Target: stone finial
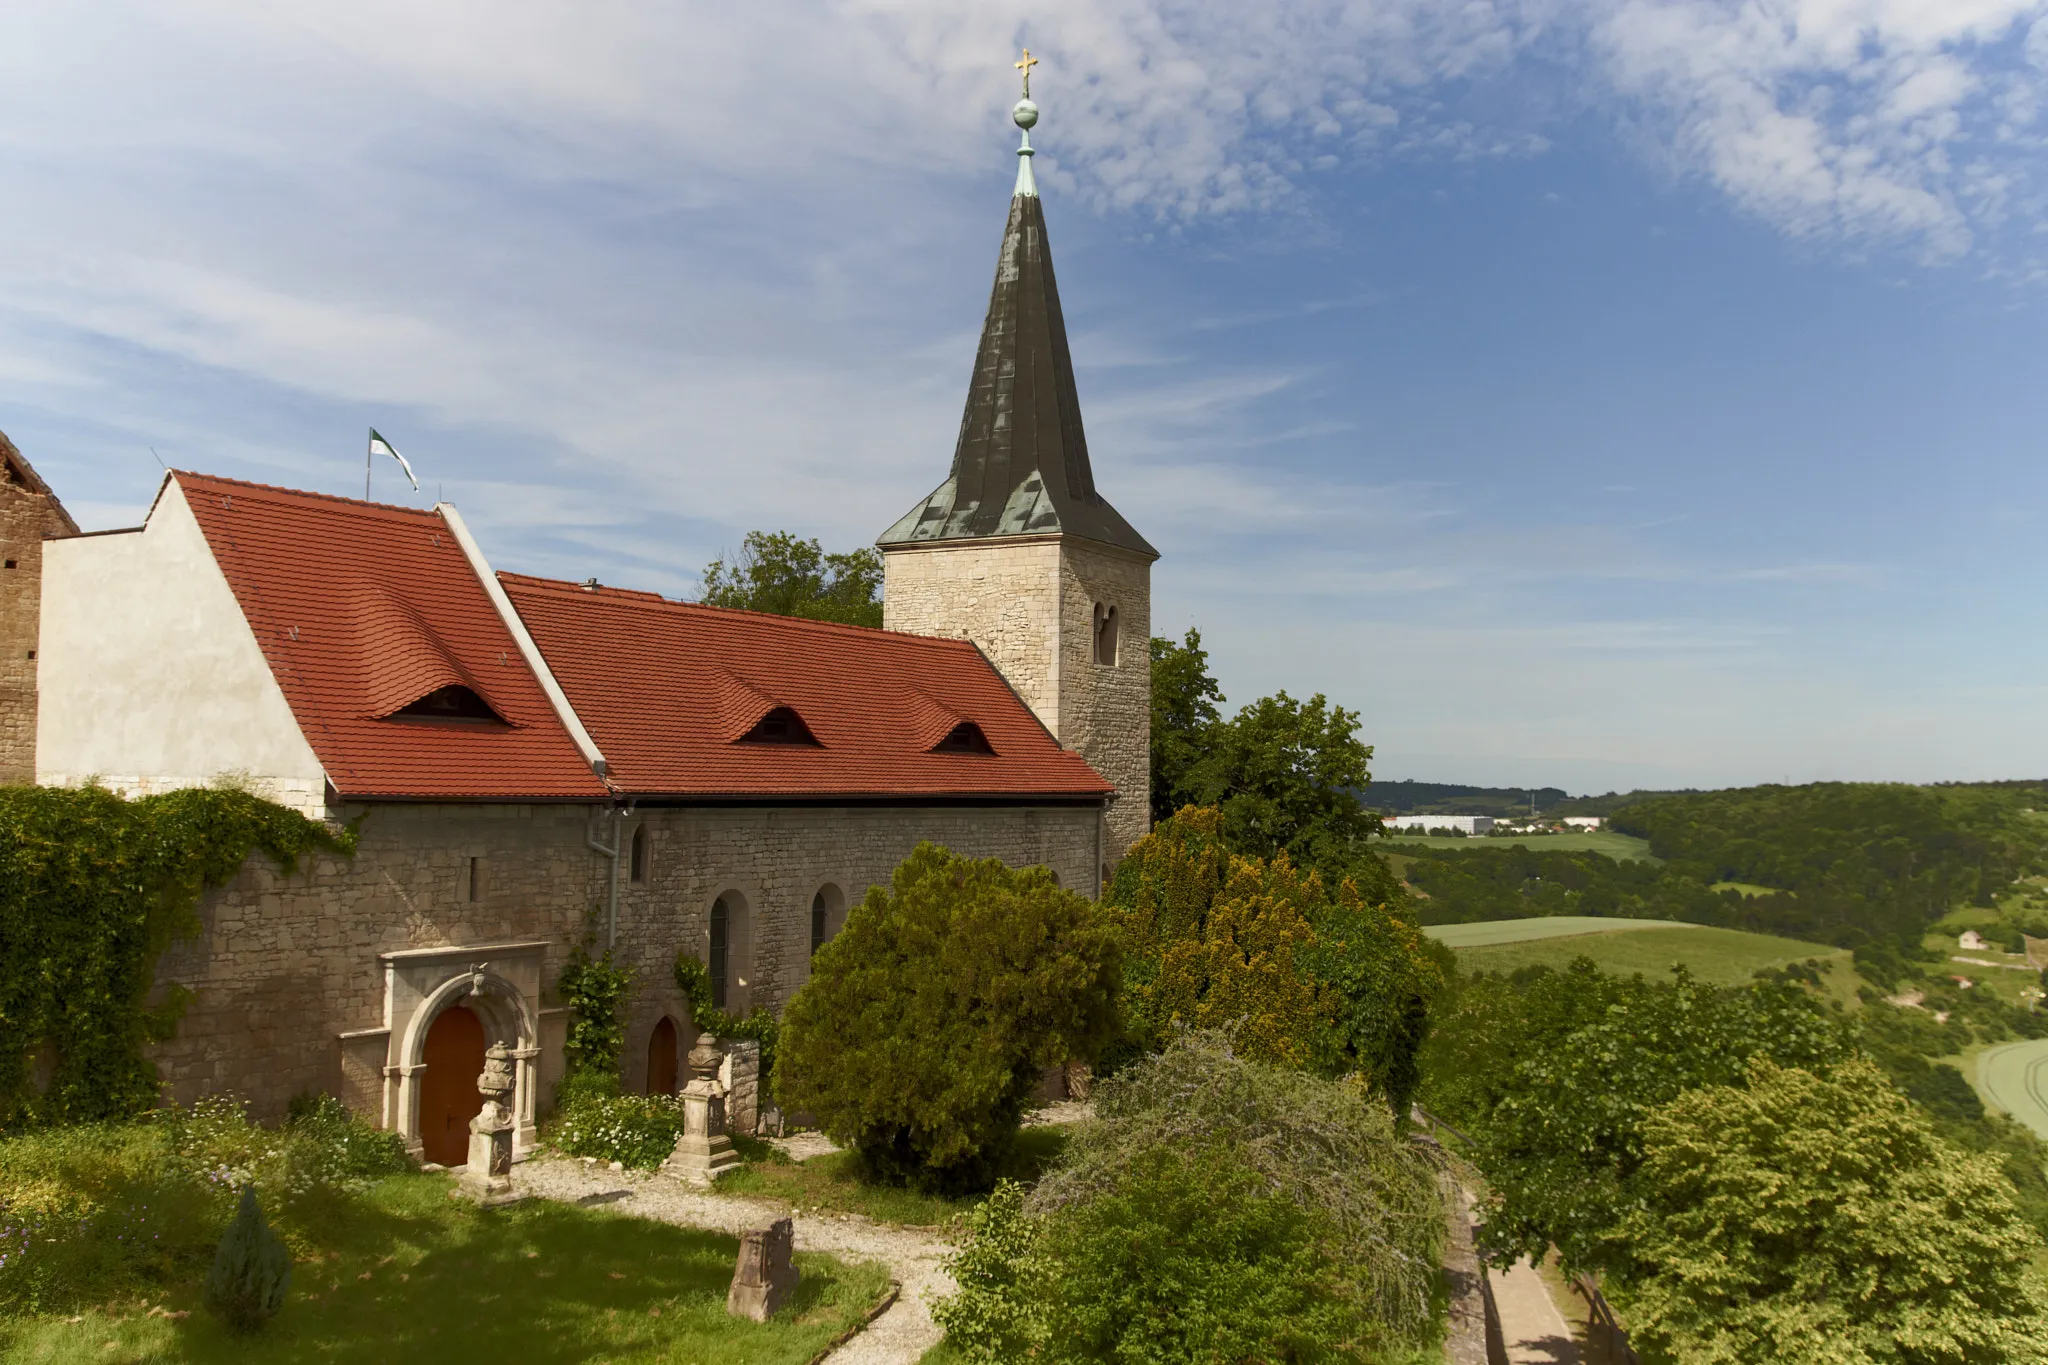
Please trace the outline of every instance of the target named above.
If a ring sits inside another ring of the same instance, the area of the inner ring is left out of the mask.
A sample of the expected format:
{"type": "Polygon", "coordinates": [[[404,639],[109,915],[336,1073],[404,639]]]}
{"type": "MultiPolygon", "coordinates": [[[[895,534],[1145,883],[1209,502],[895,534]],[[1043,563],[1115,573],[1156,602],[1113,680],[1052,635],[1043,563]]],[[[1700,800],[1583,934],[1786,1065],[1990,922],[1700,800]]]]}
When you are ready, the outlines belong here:
{"type": "Polygon", "coordinates": [[[744,1230],[728,1300],[728,1313],[763,1323],[789,1301],[801,1277],[793,1262],[793,1222],[785,1217],[764,1228],[744,1230]]]}
{"type": "Polygon", "coordinates": [[[458,1192],[487,1206],[516,1200],[511,1176],[513,1132],[517,1122],[506,1101],[515,1089],[515,1078],[509,1050],[501,1044],[493,1044],[486,1049],[484,1069],[476,1084],[484,1102],[478,1114],[471,1122],[468,1161],[458,1185],[458,1192]]]}
{"type": "Polygon", "coordinates": [[[710,1185],[718,1175],[742,1163],[727,1133],[726,1090],[718,1078],[723,1056],[713,1035],[701,1034],[687,1058],[693,1077],[678,1095],[683,1108],[684,1128],[663,1168],[670,1175],[700,1185],[710,1185]]]}
{"type": "Polygon", "coordinates": [[[699,1035],[686,1059],[695,1080],[716,1080],[724,1057],[716,1037],[708,1032],[699,1035]]]}

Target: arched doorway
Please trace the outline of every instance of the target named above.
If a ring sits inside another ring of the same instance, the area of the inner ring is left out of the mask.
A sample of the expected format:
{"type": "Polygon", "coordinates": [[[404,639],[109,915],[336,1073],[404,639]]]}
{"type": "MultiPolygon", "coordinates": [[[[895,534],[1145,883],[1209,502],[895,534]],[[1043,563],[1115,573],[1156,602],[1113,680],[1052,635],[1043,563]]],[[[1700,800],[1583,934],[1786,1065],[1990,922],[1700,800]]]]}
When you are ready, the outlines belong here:
{"type": "Polygon", "coordinates": [[[678,1035],[673,1021],[664,1015],[657,1023],[649,1039],[647,1057],[647,1094],[652,1095],[675,1095],[678,1090],[678,1035]]]}
{"type": "Polygon", "coordinates": [[[484,1025],[478,1016],[463,1006],[451,1006],[435,1017],[424,1042],[422,1060],[426,1068],[420,1087],[419,1128],[424,1160],[450,1167],[462,1166],[468,1161],[469,1123],[481,1110],[483,1100],[476,1083],[484,1067],[486,1040],[484,1025]]]}

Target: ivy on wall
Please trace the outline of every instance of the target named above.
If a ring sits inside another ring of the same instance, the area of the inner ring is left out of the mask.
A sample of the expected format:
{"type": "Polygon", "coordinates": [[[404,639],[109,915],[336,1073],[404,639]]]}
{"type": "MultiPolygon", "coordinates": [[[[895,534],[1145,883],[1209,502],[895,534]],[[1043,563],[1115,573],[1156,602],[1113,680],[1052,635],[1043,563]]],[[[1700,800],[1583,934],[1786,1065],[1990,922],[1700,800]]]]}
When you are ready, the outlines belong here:
{"type": "Polygon", "coordinates": [[[613,962],[609,953],[593,958],[585,947],[575,948],[557,980],[557,990],[562,1003],[573,1011],[565,1043],[565,1085],[573,1089],[592,1088],[607,1094],[617,1093],[622,1066],[625,1032],[624,1009],[633,973],[613,962]]]}
{"type": "Polygon", "coordinates": [[[759,1081],[762,1097],[772,1096],[775,1055],[780,1021],[765,1009],[757,1007],[744,1016],[717,1008],[712,1002],[712,986],[708,966],[684,950],[677,955],[674,970],[676,984],[690,1003],[692,1021],[699,1030],[721,1039],[750,1039],[758,1041],[761,1047],[759,1081]]]}
{"type": "Polygon", "coordinates": [[[36,1125],[123,1117],[151,1107],[158,1099],[157,1069],[145,1056],[146,1045],[172,1037],[189,996],[177,990],[150,1004],[155,965],[169,944],[198,931],[198,900],[207,889],[225,884],[259,850],[289,875],[304,857],[319,850],[354,854],[355,831],[335,830],[276,804],[234,788],[185,789],[130,801],[102,788],[0,787],[0,1067],[0,1132],[36,1125]]]}

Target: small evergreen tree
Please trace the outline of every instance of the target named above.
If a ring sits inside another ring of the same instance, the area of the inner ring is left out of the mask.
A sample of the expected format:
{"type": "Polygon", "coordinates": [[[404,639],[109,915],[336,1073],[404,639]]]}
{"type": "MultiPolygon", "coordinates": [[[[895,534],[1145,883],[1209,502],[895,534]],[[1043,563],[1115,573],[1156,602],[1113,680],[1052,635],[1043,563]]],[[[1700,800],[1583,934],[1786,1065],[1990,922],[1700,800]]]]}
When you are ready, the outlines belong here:
{"type": "Polygon", "coordinates": [[[244,1184],[236,1216],[220,1242],[203,1290],[205,1306],[236,1332],[255,1331],[282,1308],[289,1287],[292,1265],[286,1246],[268,1227],[252,1185],[244,1184]]]}
{"type": "Polygon", "coordinates": [[[1046,1068],[1071,1060],[1090,1060],[1114,1030],[1115,948],[1112,933],[1088,900],[1060,888],[1048,870],[966,858],[923,843],[895,870],[889,888],[873,887],[839,933],[813,959],[812,976],[785,1008],[778,1083],[786,1107],[811,1113],[834,1141],[858,1149],[876,1173],[940,1188],[984,1187],[1019,1125],[1026,1102],[1046,1068]]]}

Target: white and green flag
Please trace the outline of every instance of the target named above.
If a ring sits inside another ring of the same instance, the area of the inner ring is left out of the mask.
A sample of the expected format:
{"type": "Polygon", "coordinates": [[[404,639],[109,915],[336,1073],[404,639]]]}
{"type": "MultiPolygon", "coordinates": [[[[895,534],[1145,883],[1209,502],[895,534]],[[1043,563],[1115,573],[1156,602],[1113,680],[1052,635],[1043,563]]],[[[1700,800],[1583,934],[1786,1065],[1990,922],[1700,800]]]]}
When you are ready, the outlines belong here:
{"type": "Polygon", "coordinates": [[[420,485],[411,467],[403,455],[373,428],[369,432],[368,458],[380,454],[388,455],[397,461],[415,491],[419,490],[420,485]]]}

